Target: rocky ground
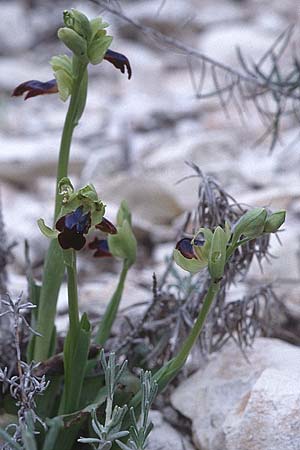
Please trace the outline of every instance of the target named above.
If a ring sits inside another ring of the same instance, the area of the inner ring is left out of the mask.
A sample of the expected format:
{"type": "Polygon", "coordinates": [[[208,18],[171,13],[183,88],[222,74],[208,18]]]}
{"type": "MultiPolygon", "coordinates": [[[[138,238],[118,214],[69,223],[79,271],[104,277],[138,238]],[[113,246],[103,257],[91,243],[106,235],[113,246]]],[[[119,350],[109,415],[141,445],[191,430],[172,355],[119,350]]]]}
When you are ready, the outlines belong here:
{"type": "MultiPolygon", "coordinates": [[[[202,101],[196,98],[191,75],[198,73],[195,61],[144,35],[125,21],[104,13],[115,37],[112,48],[126,54],[131,62],[134,77],[129,81],[105,62],[92,70],[87,108],[75,135],[72,151],[70,177],[77,186],[92,181],[108,206],[106,216],[113,220],[119,203],[124,197],[132,209],[141,250],[137,267],[131,272],[123,303],[124,307],[151,298],[152,271],[160,277],[165,267],[165,258],[172,250],[179,227],[185,212],[195,206],[197,199],[197,181],[192,179],[180,184],[175,183],[192,172],[184,161],[195,162],[204,172],[215,176],[226,190],[239,201],[248,205],[288,209],[285,232],[280,234],[281,246],[273,239],[272,254],[277,257],[264,266],[264,273],[254,266],[249,275],[252,287],[264,281],[276,281],[278,289],[296,320],[300,317],[299,288],[299,249],[300,185],[299,178],[300,156],[298,141],[299,124],[293,114],[285,121],[278,145],[269,153],[270,140],[254,146],[264,129],[254,109],[245,112],[244,122],[231,101],[228,105],[228,116],[217,99],[202,101]]],[[[55,38],[55,31],[61,22],[61,11],[71,5],[69,1],[45,2],[2,0],[1,5],[0,52],[0,169],[2,208],[9,240],[19,243],[14,249],[14,263],[10,266],[9,289],[16,294],[26,290],[23,239],[29,239],[32,260],[39,277],[41,264],[48,243],[39,233],[35,220],[42,216],[50,223],[53,206],[55,171],[59,143],[66,107],[56,96],[39,97],[25,102],[10,95],[15,86],[28,79],[48,80],[52,77],[49,59],[63,50],[55,38]]],[[[297,415],[290,421],[291,408],[299,409],[300,386],[297,381],[289,382],[289,374],[299,374],[297,363],[299,349],[276,340],[258,341],[253,351],[249,374],[238,348],[232,344],[205,368],[205,378],[200,371],[175,391],[172,398],[173,407],[193,421],[192,445],[202,450],[293,450],[299,449],[299,440],[294,439],[297,415]],[[288,363],[273,360],[261,362],[269,354],[289,354],[288,363]],[[258,409],[263,418],[261,432],[256,435],[253,419],[258,409]],[[286,440],[273,439],[274,432],[284,436],[289,426],[286,440]],[[204,384],[215,379],[207,394],[204,384]],[[248,378],[234,369],[240,364],[248,378]],[[269,403],[268,415],[263,414],[269,403]]],[[[126,15],[143,24],[182,41],[230,67],[239,68],[235,49],[239,45],[245,55],[256,61],[272,44],[278,35],[298,18],[298,4],[292,0],[218,0],[214,2],[207,0],[142,0],[121,2],[126,15]]],[[[92,261],[83,255],[79,264],[81,308],[100,313],[115,284],[113,272],[119,268],[102,261],[92,261]]],[[[174,433],[167,444],[153,436],[153,448],[190,448],[180,435],[170,428],[159,435],[174,433]]],[[[71,2],[91,16],[99,14],[100,8],[89,2],[71,2]]],[[[66,310],[65,288],[61,291],[59,306],[61,313],[66,310]]],[[[66,316],[62,314],[58,325],[61,331],[65,328],[66,316]]],[[[162,427],[162,416],[157,412],[154,420],[162,427]]],[[[206,83],[212,86],[212,79],[207,75],[206,83]]]]}

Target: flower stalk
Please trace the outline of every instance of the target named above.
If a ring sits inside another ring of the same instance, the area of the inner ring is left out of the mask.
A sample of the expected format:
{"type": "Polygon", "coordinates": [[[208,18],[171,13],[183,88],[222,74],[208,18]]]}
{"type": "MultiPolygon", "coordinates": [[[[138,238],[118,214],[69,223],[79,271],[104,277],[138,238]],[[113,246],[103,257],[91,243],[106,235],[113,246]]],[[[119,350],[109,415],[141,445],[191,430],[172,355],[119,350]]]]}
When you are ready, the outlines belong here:
{"type": "MultiPolygon", "coordinates": [[[[50,244],[46,258],[44,268],[44,277],[39,302],[37,325],[37,330],[43,335],[42,339],[34,337],[34,360],[41,361],[46,359],[51,356],[49,353],[53,334],[56,311],[57,300],[64,273],[64,264],[62,251],[57,241],[53,240],[50,244]]],[[[86,65],[79,65],[78,73],[74,83],[68,110],[66,117],[61,140],[57,172],[55,210],[55,221],[59,213],[61,206],[61,198],[58,191],[59,182],[63,177],[67,177],[71,144],[74,130],[80,118],[78,112],[82,113],[85,105],[87,84],[86,65]]]]}

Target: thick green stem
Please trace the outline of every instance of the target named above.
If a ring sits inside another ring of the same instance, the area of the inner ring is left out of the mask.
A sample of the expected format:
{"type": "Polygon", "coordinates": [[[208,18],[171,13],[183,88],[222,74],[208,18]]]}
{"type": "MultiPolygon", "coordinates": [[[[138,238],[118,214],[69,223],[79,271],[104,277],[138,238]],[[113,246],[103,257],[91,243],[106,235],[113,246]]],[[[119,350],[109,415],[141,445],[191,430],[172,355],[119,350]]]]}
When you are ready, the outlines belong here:
{"type": "Polygon", "coordinates": [[[104,344],[110,335],[113,323],[114,323],[122,296],[123,293],[126,276],[129,268],[126,260],[124,260],[122,269],[117,287],[107,307],[104,315],[99,325],[99,328],[95,338],[95,343],[100,345],[104,345],[104,344]]]}
{"type": "MultiPolygon", "coordinates": [[[[43,282],[39,300],[37,326],[37,330],[42,334],[42,338],[34,337],[34,361],[40,361],[44,360],[52,355],[49,354],[54,327],[57,301],[58,296],[64,273],[64,264],[62,251],[58,244],[57,240],[53,240],[50,244],[45,261],[43,282]]],[[[74,80],[73,88],[68,110],[66,117],[61,141],[57,172],[55,209],[54,223],[60,211],[61,204],[61,200],[58,194],[58,182],[64,177],[68,176],[68,170],[69,158],[73,132],[79,120],[78,111],[84,109],[85,100],[80,93],[86,94],[86,86],[81,85],[87,83],[86,66],[82,64],[77,71],[77,76],[74,80]]]]}

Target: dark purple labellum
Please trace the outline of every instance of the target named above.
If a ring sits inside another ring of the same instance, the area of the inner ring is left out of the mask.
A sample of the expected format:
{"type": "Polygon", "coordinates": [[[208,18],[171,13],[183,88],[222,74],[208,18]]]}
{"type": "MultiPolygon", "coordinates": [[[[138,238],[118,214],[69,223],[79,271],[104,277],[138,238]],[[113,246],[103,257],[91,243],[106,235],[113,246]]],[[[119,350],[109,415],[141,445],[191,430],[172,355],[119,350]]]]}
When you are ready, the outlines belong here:
{"type": "Polygon", "coordinates": [[[186,258],[191,259],[195,258],[194,252],[193,251],[193,247],[191,243],[192,239],[188,238],[182,238],[176,245],[176,249],[179,250],[182,255],[186,258]]]}
{"type": "Polygon", "coordinates": [[[120,53],[111,50],[107,50],[106,55],[105,53],[104,59],[111,63],[112,64],[124,74],[125,73],[125,69],[127,69],[128,77],[128,79],[130,79],[132,75],[132,71],[130,63],[127,57],[124,55],[120,53]]]}
{"type": "Polygon", "coordinates": [[[58,240],[62,248],[65,249],[74,248],[72,249],[78,250],[82,249],[86,242],[86,238],[82,234],[87,234],[90,228],[91,224],[91,217],[90,212],[84,213],[81,206],[74,211],[60,218],[56,223],[56,229],[61,232],[58,236],[58,240]]]}
{"type": "Polygon", "coordinates": [[[69,230],[70,229],[66,229],[58,235],[58,240],[61,247],[66,250],[72,248],[78,251],[82,249],[86,242],[86,238],[82,235],[84,234],[77,233],[75,229],[69,230]]]}
{"type": "Polygon", "coordinates": [[[94,254],[92,255],[95,257],[111,257],[112,255],[109,250],[108,244],[107,240],[103,239],[98,239],[96,236],[94,240],[95,241],[90,242],[88,246],[91,250],[96,250],[94,254]]]}
{"type": "Polygon", "coordinates": [[[115,226],[107,219],[104,216],[102,220],[99,224],[95,225],[95,227],[105,233],[112,234],[117,234],[117,230],[115,226]]]}
{"type": "Polygon", "coordinates": [[[189,259],[196,259],[193,249],[192,240],[194,244],[194,245],[199,246],[199,247],[204,245],[206,241],[198,239],[193,239],[195,240],[188,238],[184,238],[177,242],[176,249],[180,251],[181,254],[185,257],[189,259]]]}
{"type": "Polygon", "coordinates": [[[40,95],[51,94],[58,92],[57,84],[55,79],[49,81],[45,82],[41,82],[37,80],[30,80],[23,83],[16,87],[11,96],[20,96],[27,92],[23,100],[40,95]]]}

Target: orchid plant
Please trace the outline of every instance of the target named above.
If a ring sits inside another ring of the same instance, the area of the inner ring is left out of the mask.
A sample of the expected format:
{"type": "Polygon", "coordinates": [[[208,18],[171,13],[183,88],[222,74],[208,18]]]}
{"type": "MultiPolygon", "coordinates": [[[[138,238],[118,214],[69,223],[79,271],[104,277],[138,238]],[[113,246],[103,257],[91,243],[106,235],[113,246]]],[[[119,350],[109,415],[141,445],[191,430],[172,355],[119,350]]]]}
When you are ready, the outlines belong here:
{"type": "MultiPolygon", "coordinates": [[[[137,243],[133,233],[131,214],[125,200],[121,203],[115,225],[105,217],[106,206],[91,183],[76,190],[68,177],[68,169],[73,132],[83,114],[87,97],[89,64],[97,65],[106,60],[130,78],[133,73],[127,57],[110,49],[112,37],[107,34],[107,25],[100,16],[91,20],[78,10],[64,11],[64,26],[58,30],[58,36],[71,54],[52,57],[51,64],[55,78],[46,82],[33,80],[20,84],[13,93],[14,97],[25,94],[25,99],[40,95],[58,93],[61,100],[69,103],[62,135],[58,160],[53,227],[46,224],[42,218],[37,221],[43,235],[51,241],[45,260],[42,285],[38,286],[30,276],[30,293],[32,305],[31,326],[35,330],[27,349],[26,364],[32,365],[33,377],[43,377],[43,394],[33,405],[35,417],[39,417],[43,426],[29,427],[25,424],[17,443],[4,430],[0,434],[8,439],[11,448],[31,450],[64,450],[81,448],[81,444],[100,449],[120,448],[124,450],[145,450],[152,426],[148,419],[149,409],[157,393],[162,391],[173,379],[183,367],[197,340],[212,306],[228,263],[235,251],[242,245],[267,233],[276,233],[285,220],[285,211],[270,212],[264,208],[249,209],[236,224],[221,224],[214,229],[202,228],[191,238],[183,238],[178,242],[174,251],[174,261],[183,269],[193,274],[208,269],[211,281],[199,314],[189,334],[177,354],[155,373],[141,372],[140,380],[127,367],[125,362],[118,366],[115,354],[110,354],[107,361],[103,350],[99,353],[100,347],[105,347],[118,311],[128,271],[136,261],[137,243]],[[85,246],[92,251],[94,257],[114,257],[122,260],[122,269],[116,289],[104,313],[93,334],[87,314],[79,315],[76,264],[77,253],[85,246]],[[68,332],[64,341],[63,354],[56,354],[56,336],[55,323],[57,299],[65,271],[67,275],[69,326],[68,332]],[[88,234],[92,231],[100,234],[91,241],[88,234]],[[99,372],[99,360],[103,368],[99,372]]],[[[21,361],[20,350],[18,354],[19,367],[28,367],[21,361]]],[[[2,381],[9,383],[5,373],[2,381]]]]}

